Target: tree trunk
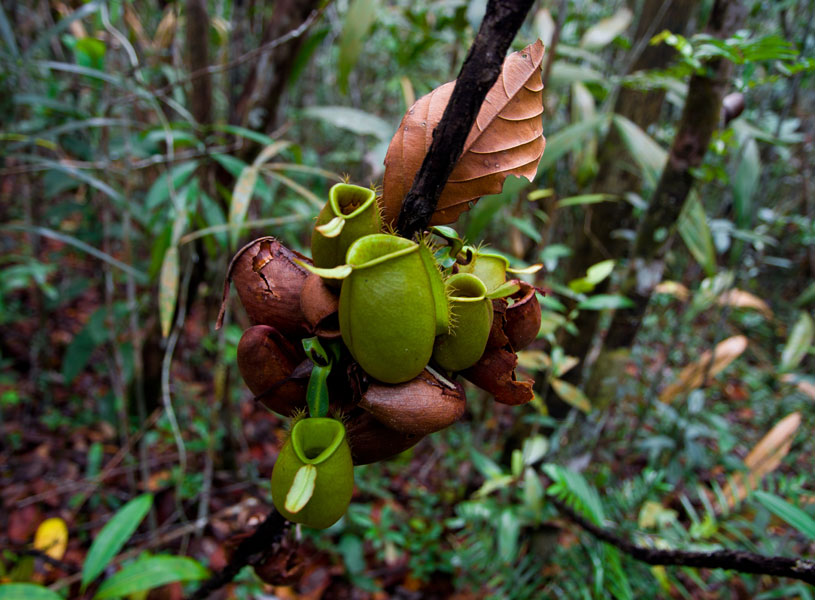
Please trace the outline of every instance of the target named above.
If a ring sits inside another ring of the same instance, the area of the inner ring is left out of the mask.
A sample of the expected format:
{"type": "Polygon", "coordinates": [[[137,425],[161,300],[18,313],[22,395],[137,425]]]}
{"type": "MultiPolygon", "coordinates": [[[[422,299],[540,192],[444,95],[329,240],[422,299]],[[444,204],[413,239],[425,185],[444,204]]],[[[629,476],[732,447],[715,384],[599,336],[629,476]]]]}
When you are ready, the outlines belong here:
{"type": "MultiPolygon", "coordinates": [[[[187,60],[190,72],[194,73],[208,67],[208,48],[209,20],[205,0],[187,0],[186,9],[186,36],[185,41],[187,60]]],[[[209,74],[204,74],[191,80],[190,110],[198,125],[206,125],[211,121],[212,101],[212,89],[211,78],[209,74]]]]}
{"type": "MultiPolygon", "coordinates": [[[[621,291],[635,302],[635,307],[615,313],[604,344],[604,353],[630,346],[637,332],[654,287],[661,281],[664,268],[664,256],[672,236],[662,242],[655,239],[657,230],[674,226],[694,181],[692,170],[703,162],[712,135],[720,123],[723,98],[733,70],[732,62],[715,59],[706,64],[706,74],[694,74],[691,78],[686,102],[680,123],[670,151],[667,163],[637,233],[629,268],[621,291]]],[[[716,0],[707,33],[722,38],[729,37],[741,26],[747,13],[739,0],[716,0]]]]}
{"type": "MultiPolygon", "coordinates": [[[[628,241],[611,236],[617,229],[633,227],[631,204],[621,200],[585,206],[585,225],[576,231],[577,240],[572,245],[574,252],[567,265],[565,274],[566,282],[584,276],[588,267],[608,258],[619,257],[626,253],[628,241]]],[[[601,144],[598,158],[600,169],[592,187],[592,193],[605,193],[619,195],[640,189],[640,178],[635,162],[628,153],[616,128],[612,126],[601,144]]],[[[634,47],[647,42],[654,35],[666,29],[684,35],[699,0],[674,0],[665,9],[663,0],[645,0],[642,16],[639,20],[634,38],[634,47]]],[[[618,94],[614,107],[614,112],[627,118],[643,129],[657,121],[666,95],[663,90],[643,91],[623,87],[618,94]]],[[[575,321],[579,334],[563,336],[561,342],[566,354],[580,359],[580,364],[565,375],[564,379],[576,385],[581,381],[585,359],[597,331],[600,311],[581,311],[575,321]]],[[[675,51],[664,43],[656,46],[647,45],[628,69],[628,73],[668,67],[675,51]]],[[[570,407],[550,393],[546,401],[554,415],[567,413],[570,407]]],[[[608,284],[608,278],[596,288],[597,293],[606,293],[608,284]]],[[[576,302],[568,308],[574,309],[576,302]]]]}
{"type": "MultiPolygon", "coordinates": [[[[269,131],[275,127],[280,100],[286,85],[296,56],[306,36],[302,35],[261,54],[255,62],[239,101],[234,119],[239,124],[261,131],[269,131]]],[[[295,29],[304,22],[312,11],[317,9],[321,3],[319,0],[277,0],[274,5],[273,13],[265,29],[261,45],[276,39],[295,29]]]]}

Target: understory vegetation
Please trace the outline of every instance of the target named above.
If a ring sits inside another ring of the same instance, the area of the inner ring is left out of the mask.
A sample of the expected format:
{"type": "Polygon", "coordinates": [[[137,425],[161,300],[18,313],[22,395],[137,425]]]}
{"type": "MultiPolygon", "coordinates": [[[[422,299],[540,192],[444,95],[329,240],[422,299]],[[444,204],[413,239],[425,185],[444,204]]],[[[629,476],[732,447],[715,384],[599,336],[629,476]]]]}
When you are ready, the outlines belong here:
{"type": "MultiPolygon", "coordinates": [[[[799,579],[713,568],[645,563],[582,527],[560,506],[642,548],[707,552],[725,549],[811,560],[815,549],[815,157],[815,2],[732,0],[559,1],[535,2],[511,50],[543,40],[543,129],[547,144],[534,181],[509,176],[500,194],[484,197],[450,226],[468,241],[481,240],[520,267],[541,263],[544,269],[525,278],[541,288],[542,324],[536,340],[519,354],[518,378],[535,380],[533,401],[509,407],[468,382],[465,417],[392,459],[356,468],[354,497],[345,517],[324,532],[293,526],[266,561],[244,569],[214,597],[229,598],[815,598],[815,588],[799,579]],[[716,23],[720,11],[734,11],[730,24],[716,23]]],[[[183,598],[228,564],[238,546],[272,510],[270,475],[289,421],[256,403],[237,370],[237,344],[250,321],[232,292],[221,329],[215,329],[228,264],[238,248],[260,235],[273,235],[292,249],[307,253],[314,219],[337,181],[381,188],[387,145],[413,101],[457,76],[486,9],[486,1],[333,0],[0,1],[0,598],[183,598]]]]}

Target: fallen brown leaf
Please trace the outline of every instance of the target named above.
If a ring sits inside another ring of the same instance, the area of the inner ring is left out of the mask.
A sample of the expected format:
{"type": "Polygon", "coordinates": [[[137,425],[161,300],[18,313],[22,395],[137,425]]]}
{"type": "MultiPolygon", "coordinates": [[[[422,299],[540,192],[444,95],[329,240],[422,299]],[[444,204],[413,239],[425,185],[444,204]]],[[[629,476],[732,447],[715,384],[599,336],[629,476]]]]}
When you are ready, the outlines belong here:
{"type": "Polygon", "coordinates": [[[801,423],[801,413],[793,412],[777,423],[753,448],[744,459],[744,463],[748,470],[746,486],[743,473],[736,473],[722,490],[730,508],[744,500],[750,491],[758,485],[762,478],[777,468],[789,451],[795,435],[801,423]]]}
{"type": "Polygon", "coordinates": [[[715,346],[713,354],[709,351],[704,352],[697,360],[683,369],[676,382],[666,387],[659,398],[661,402],[669,403],[679,394],[693,390],[703,385],[705,376],[712,377],[719,373],[745,351],[748,342],[746,336],[740,335],[726,339],[715,346]]]}

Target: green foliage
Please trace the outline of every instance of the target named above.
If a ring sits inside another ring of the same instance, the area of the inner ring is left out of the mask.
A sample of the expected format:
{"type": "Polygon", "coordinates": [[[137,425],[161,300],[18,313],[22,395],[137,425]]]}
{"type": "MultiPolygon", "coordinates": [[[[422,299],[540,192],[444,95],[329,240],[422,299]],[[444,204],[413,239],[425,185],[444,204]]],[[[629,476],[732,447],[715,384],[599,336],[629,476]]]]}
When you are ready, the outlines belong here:
{"type": "MultiPolygon", "coordinates": [[[[522,276],[546,288],[539,339],[521,357],[518,378],[535,377],[536,400],[507,412],[472,390],[464,423],[431,437],[393,462],[356,469],[358,501],[341,521],[321,534],[303,533],[346,572],[331,583],[394,594],[386,576],[406,572],[423,586],[440,583],[487,598],[698,597],[733,588],[733,573],[642,566],[566,522],[546,498],[556,496],[591,520],[643,545],[680,549],[744,549],[767,554],[804,555],[813,535],[810,483],[813,417],[812,251],[815,235],[807,144],[814,69],[805,2],[756,3],[744,29],[729,39],[662,32],[651,41],[676,48],[677,61],[665,69],[625,74],[637,51],[633,19],[605,4],[569,0],[562,15],[540,8],[515,40],[522,45],[559,23],[559,41],[546,84],[544,126],[548,144],[535,183],[510,177],[501,194],[481,199],[456,227],[470,240],[484,239],[516,264],[545,263],[546,277],[522,276]],[[679,220],[659,232],[666,244],[663,279],[680,284],[653,296],[638,339],[609,371],[609,391],[571,383],[580,360],[563,349],[588,310],[607,323],[607,312],[632,306],[616,289],[626,274],[629,241],[660,177],[693,72],[703,74],[710,59],[732,60],[736,73],[727,86],[745,93],[746,112],[715,135],[679,220]],[[747,335],[749,347],[729,368],[667,404],[657,401],[658,392],[725,336],[747,335]],[[743,459],[778,421],[795,410],[803,416],[800,429],[775,468],[751,485],[752,495],[731,500],[730,492],[749,471],[743,459]],[[579,236],[604,204],[631,208],[629,219],[608,224],[620,244],[584,273],[567,276],[564,266],[583,251],[579,236]],[[661,117],[646,128],[612,111],[621,88],[666,92],[661,117]],[[609,132],[621,142],[613,163],[637,182],[614,195],[596,185],[609,132]],[[548,386],[575,410],[561,422],[547,416],[543,397],[548,386]],[[750,293],[753,305],[736,303],[734,291],[750,293]]],[[[64,447],[43,445],[43,439],[71,440],[79,490],[63,497],[78,509],[71,531],[87,532],[96,518],[110,518],[94,541],[80,536],[83,585],[99,598],[139,594],[166,582],[199,580],[209,573],[198,562],[181,556],[145,555],[127,563],[121,553],[151,506],[151,495],[138,496],[110,517],[107,510],[135,493],[107,471],[117,439],[134,443],[120,468],[142,489],[158,489],[177,503],[174,519],[233,504],[236,492],[268,501],[270,448],[282,444],[279,420],[259,421],[233,371],[243,316],[229,314],[219,334],[211,328],[229,254],[253,233],[272,234],[302,251],[328,188],[341,177],[376,186],[387,142],[411,100],[455,77],[480,19],[483,3],[330,2],[307,36],[289,78],[278,130],[260,131],[232,119],[251,60],[220,70],[259,44],[269,8],[258,5],[242,14],[235,3],[210,3],[213,122],[193,123],[183,44],[186,14],[134,4],[141,34],[121,2],[88,2],[40,27],[19,28],[20,15],[37,20],[39,5],[0,8],[0,172],[2,201],[0,303],[0,408],[12,462],[45,451],[56,462],[64,447]],[[136,404],[144,389],[164,412],[150,426],[136,404]],[[158,338],[176,323],[179,337],[174,351],[158,338]],[[164,358],[169,366],[166,390],[160,384],[164,358]],[[118,570],[99,582],[103,572],[119,562],[118,570]]],[[[32,582],[34,561],[7,548],[0,556],[1,598],[62,597],[32,582]]],[[[751,598],[813,597],[804,585],[743,574],[738,583],[751,598]]],[[[245,571],[236,594],[262,594],[259,583],[245,571]]]]}
{"type": "Polygon", "coordinates": [[[138,559],[128,565],[101,584],[93,598],[97,600],[107,600],[113,598],[119,598],[159,587],[166,584],[181,581],[196,581],[209,577],[210,572],[196,561],[186,557],[156,555],[138,559]]]}
{"type": "Polygon", "coordinates": [[[118,511],[104,526],[92,543],[85,560],[82,572],[82,586],[85,587],[100,575],[133,534],[152,506],[153,498],[151,494],[145,494],[130,501],[118,511]]]}

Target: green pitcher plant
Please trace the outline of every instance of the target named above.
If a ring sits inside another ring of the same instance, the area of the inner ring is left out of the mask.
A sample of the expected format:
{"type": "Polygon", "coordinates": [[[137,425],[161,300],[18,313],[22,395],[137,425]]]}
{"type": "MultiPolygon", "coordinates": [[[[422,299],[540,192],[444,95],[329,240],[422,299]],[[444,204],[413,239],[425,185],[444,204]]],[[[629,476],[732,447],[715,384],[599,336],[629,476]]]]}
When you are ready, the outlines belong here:
{"type": "Polygon", "coordinates": [[[504,284],[507,279],[507,273],[516,274],[534,274],[542,268],[542,264],[537,264],[524,268],[511,268],[507,258],[500,254],[482,249],[473,248],[465,245],[464,250],[472,251],[472,258],[468,263],[459,265],[460,272],[474,274],[484,283],[488,292],[492,292],[504,284]]]}
{"type": "Polygon", "coordinates": [[[339,317],[342,339],[354,358],[369,375],[385,383],[402,383],[420,374],[431,357],[437,326],[436,308],[438,299],[434,295],[444,292],[433,288],[429,272],[421,255],[419,243],[389,234],[374,234],[358,239],[349,249],[346,260],[353,270],[342,283],[339,305],[339,317]]]}
{"type": "Polygon", "coordinates": [[[292,427],[290,434],[275,462],[271,480],[272,500],[277,510],[288,520],[318,529],[326,529],[342,517],[350,503],[354,487],[353,464],[345,427],[339,419],[310,417],[297,420],[292,427]]]}
{"type": "Polygon", "coordinates": [[[447,301],[440,273],[433,260],[432,253],[423,251],[421,244],[392,234],[372,234],[358,239],[349,248],[346,257],[347,264],[329,268],[321,268],[299,261],[302,266],[324,278],[342,280],[338,311],[341,338],[356,362],[373,378],[386,383],[401,383],[412,379],[421,373],[431,356],[437,331],[448,331],[447,301]]]}
{"type": "Polygon", "coordinates": [[[450,333],[441,335],[436,340],[432,357],[440,367],[449,371],[461,371],[475,364],[484,352],[491,328],[493,316],[493,307],[491,299],[487,295],[487,288],[479,278],[469,273],[459,273],[450,277],[446,283],[451,310],[452,327],[450,333]]]}
{"type": "Polygon", "coordinates": [[[313,264],[319,268],[330,268],[345,263],[347,250],[354,241],[366,235],[378,233],[381,227],[381,222],[375,190],[345,183],[337,183],[329,190],[329,199],[318,215],[312,235],[311,245],[313,264]]]}

